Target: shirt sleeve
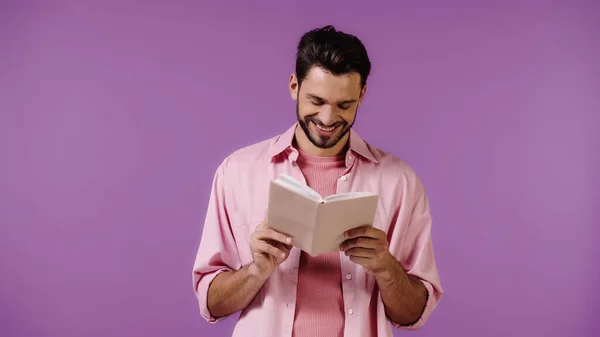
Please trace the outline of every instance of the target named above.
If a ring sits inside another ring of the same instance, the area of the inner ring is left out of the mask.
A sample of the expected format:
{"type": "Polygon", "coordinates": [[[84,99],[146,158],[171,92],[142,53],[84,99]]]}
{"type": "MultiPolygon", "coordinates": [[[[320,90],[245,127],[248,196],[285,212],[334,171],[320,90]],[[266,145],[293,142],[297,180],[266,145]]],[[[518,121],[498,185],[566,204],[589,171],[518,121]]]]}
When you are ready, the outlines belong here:
{"type": "Polygon", "coordinates": [[[442,298],[443,291],[435,262],[431,234],[432,223],[427,195],[421,182],[418,178],[414,192],[415,198],[407,198],[415,201],[407,204],[412,206],[406,215],[402,213],[407,211],[401,211],[390,244],[390,250],[409,274],[419,278],[427,290],[427,299],[425,307],[419,319],[410,325],[401,325],[391,321],[392,325],[396,328],[402,328],[410,330],[415,330],[423,326],[442,298]]]}
{"type": "Polygon", "coordinates": [[[240,269],[240,260],[238,250],[230,226],[226,202],[225,172],[226,160],[218,168],[214,176],[204,223],[203,230],[193,269],[193,280],[194,292],[198,301],[201,315],[208,323],[216,323],[226,317],[214,317],[209,311],[207,303],[208,291],[211,283],[216,276],[222,272],[240,269]]]}

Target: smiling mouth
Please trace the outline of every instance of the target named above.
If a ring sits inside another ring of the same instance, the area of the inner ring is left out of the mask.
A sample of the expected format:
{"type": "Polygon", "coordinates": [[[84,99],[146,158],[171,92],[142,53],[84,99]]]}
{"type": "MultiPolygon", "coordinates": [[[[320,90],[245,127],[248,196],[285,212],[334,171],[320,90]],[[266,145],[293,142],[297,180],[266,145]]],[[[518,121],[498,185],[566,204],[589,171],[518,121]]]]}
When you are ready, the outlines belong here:
{"type": "Polygon", "coordinates": [[[325,132],[329,133],[334,131],[338,126],[330,126],[328,127],[320,125],[316,123],[314,123],[317,128],[318,129],[325,132]]]}

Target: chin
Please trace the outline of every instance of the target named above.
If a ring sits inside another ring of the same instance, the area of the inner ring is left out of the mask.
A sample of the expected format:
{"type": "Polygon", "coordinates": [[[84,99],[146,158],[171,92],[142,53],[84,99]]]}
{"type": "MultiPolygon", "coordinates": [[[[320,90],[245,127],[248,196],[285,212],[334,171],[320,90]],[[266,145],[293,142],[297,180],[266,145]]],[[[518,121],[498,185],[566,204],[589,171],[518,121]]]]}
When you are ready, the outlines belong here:
{"type": "Polygon", "coordinates": [[[331,136],[325,137],[324,137],[319,134],[313,134],[315,133],[311,134],[311,143],[319,148],[324,149],[328,149],[334,147],[340,140],[337,133],[331,136]]]}

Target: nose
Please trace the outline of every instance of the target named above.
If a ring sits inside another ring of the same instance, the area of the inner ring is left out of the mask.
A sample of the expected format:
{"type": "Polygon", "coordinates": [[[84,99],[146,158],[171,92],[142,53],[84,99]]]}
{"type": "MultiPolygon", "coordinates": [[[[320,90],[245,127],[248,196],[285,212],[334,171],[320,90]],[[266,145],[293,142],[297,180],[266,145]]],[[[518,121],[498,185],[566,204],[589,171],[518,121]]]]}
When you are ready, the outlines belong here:
{"type": "Polygon", "coordinates": [[[336,114],[335,109],[328,105],[324,105],[321,110],[319,114],[319,118],[321,122],[325,125],[329,125],[334,123],[335,121],[336,123],[336,114]]]}

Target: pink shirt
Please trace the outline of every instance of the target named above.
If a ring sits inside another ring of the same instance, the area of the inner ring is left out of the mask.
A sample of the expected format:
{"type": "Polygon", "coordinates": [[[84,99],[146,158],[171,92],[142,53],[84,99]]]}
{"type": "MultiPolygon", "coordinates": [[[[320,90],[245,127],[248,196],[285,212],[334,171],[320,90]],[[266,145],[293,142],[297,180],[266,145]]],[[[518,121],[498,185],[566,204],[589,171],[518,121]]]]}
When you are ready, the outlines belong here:
{"type": "MultiPolygon", "coordinates": [[[[270,181],[283,172],[302,181],[306,181],[297,164],[298,152],[292,145],[296,123],[283,134],[236,151],[227,157],[219,166],[215,174],[201,240],[193,269],[194,290],[198,300],[201,314],[208,322],[215,323],[223,318],[215,319],[207,309],[207,292],[211,282],[220,272],[237,269],[252,262],[249,239],[256,226],[266,219],[270,181]]],[[[431,224],[427,195],[421,182],[413,170],[401,160],[364,142],[355,132],[350,133],[350,147],[346,154],[346,169],[337,183],[337,193],[356,191],[370,191],[379,194],[379,204],[373,225],[388,233],[390,253],[398,260],[408,273],[421,279],[429,294],[424,313],[415,324],[402,328],[413,329],[421,327],[438,304],[443,292],[436,267],[430,234],[431,224]]],[[[300,251],[293,247],[287,260],[278,267],[252,302],[242,311],[233,333],[234,337],[256,336],[291,337],[296,303],[300,251]]],[[[340,251],[340,264],[345,315],[344,337],[359,336],[392,336],[391,326],[400,327],[395,323],[388,320],[383,303],[377,291],[375,279],[340,251]]]]}

